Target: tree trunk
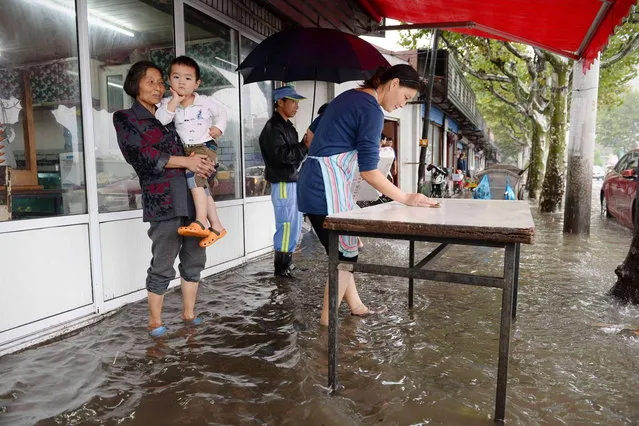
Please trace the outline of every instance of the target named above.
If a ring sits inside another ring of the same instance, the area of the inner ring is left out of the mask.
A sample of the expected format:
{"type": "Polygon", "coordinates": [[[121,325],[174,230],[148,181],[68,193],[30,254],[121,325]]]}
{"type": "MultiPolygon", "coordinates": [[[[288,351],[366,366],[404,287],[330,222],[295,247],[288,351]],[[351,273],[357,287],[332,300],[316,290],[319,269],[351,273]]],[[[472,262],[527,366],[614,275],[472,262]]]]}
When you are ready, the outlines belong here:
{"type": "Polygon", "coordinates": [[[537,199],[542,175],[544,171],[544,131],[541,125],[533,119],[532,121],[532,132],[530,158],[528,173],[527,187],[530,199],[537,199]]]}
{"type": "Polygon", "coordinates": [[[564,164],[566,139],[566,121],[568,70],[568,64],[562,65],[556,67],[555,71],[556,75],[556,81],[553,96],[553,113],[551,119],[549,152],[548,156],[540,201],[540,211],[548,213],[558,211],[563,200],[564,190],[564,176],[565,168],[564,164]]]}
{"type": "Polygon", "coordinates": [[[609,291],[610,295],[617,298],[626,303],[639,304],[639,226],[635,226],[634,236],[631,245],[630,249],[623,263],[616,268],[615,273],[617,276],[617,281],[613,287],[609,291]]]}
{"type": "Polygon", "coordinates": [[[590,228],[592,189],[592,168],[594,157],[594,148],[597,108],[597,97],[599,77],[599,60],[595,60],[587,72],[583,68],[583,59],[574,63],[573,70],[572,95],[570,117],[570,132],[568,152],[568,167],[564,216],[564,232],[572,233],[589,234],[590,228]]]}

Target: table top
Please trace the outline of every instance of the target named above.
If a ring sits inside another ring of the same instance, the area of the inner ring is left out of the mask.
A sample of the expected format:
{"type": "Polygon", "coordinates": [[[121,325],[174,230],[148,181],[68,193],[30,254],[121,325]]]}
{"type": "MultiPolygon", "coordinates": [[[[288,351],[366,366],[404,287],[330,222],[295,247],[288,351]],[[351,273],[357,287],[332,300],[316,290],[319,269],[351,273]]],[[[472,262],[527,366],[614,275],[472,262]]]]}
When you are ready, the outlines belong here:
{"type": "Polygon", "coordinates": [[[441,199],[439,208],[410,207],[396,202],[382,204],[331,215],[325,219],[324,227],[330,230],[386,234],[402,236],[414,236],[487,241],[499,243],[534,243],[535,227],[528,201],[499,200],[441,199]]]}

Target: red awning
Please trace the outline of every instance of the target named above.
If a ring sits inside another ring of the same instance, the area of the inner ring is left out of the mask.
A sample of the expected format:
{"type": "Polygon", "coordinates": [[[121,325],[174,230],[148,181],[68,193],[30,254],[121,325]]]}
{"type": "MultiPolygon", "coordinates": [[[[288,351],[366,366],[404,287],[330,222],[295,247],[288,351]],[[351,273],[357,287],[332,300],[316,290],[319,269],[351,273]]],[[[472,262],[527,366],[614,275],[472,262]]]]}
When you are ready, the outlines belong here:
{"type": "Polygon", "coordinates": [[[539,47],[575,59],[585,58],[589,63],[604,48],[615,28],[629,12],[636,0],[358,0],[371,17],[379,22],[384,17],[411,23],[423,28],[434,27],[478,36],[519,42],[539,47]]]}

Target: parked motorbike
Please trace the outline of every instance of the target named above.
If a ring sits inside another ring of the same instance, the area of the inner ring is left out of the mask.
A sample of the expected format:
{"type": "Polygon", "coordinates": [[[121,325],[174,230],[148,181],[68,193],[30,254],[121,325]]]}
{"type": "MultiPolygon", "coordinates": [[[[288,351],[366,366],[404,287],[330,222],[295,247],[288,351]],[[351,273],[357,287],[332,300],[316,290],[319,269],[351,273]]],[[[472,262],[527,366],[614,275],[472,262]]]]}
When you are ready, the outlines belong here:
{"type": "Polygon", "coordinates": [[[445,189],[448,172],[444,169],[438,166],[431,164],[429,164],[426,168],[427,171],[431,172],[431,192],[430,196],[433,198],[442,198],[445,189]]]}

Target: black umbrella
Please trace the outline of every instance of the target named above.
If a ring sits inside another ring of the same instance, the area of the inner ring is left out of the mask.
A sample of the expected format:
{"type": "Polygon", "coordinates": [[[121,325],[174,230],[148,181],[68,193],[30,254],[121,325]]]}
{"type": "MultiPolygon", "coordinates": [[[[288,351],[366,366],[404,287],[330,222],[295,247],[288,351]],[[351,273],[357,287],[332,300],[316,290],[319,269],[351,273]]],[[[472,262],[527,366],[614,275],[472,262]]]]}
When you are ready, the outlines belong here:
{"type": "MultiPolygon", "coordinates": [[[[390,67],[390,65],[374,46],[359,37],[332,29],[299,27],[284,30],[268,37],[257,46],[237,68],[244,78],[244,84],[270,80],[287,82],[309,80],[339,83],[349,81],[369,79],[380,66],[390,67]]],[[[311,113],[314,111],[316,85],[315,85],[311,113]]]]}
{"type": "Polygon", "coordinates": [[[363,80],[371,76],[379,66],[391,66],[373,45],[356,36],[331,29],[315,28],[292,28],[277,33],[265,39],[253,50],[239,66],[237,70],[243,75],[245,84],[253,82],[272,80],[287,82],[305,80],[311,80],[341,83],[346,81],[363,80]]]}

